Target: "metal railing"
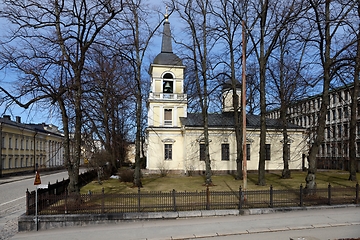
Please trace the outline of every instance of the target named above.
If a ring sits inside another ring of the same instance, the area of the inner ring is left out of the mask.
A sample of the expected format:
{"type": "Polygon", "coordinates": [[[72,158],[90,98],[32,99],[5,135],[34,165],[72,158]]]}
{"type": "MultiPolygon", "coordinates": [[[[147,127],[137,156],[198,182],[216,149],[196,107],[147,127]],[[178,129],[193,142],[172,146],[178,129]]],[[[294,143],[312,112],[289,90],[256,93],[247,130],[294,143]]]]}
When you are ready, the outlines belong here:
{"type": "MultiPolygon", "coordinates": [[[[144,192],[139,188],[137,193],[126,193],[106,194],[103,189],[101,193],[93,193],[74,195],[70,195],[66,192],[58,195],[54,194],[39,194],[38,207],[40,215],[69,214],[99,214],[114,213],[137,212],[189,211],[198,210],[235,209],[262,208],[289,207],[297,207],[323,205],[346,204],[358,204],[359,200],[359,183],[354,187],[333,187],[329,184],[328,188],[318,189],[310,195],[306,191],[301,185],[299,189],[285,190],[274,190],[271,185],[270,190],[251,190],[243,191],[241,188],[237,191],[211,191],[209,187],[205,191],[187,192],[178,192],[175,190],[168,192],[144,192]]],[[[33,194],[27,193],[27,214],[31,215],[35,213],[35,203],[33,194]]]]}

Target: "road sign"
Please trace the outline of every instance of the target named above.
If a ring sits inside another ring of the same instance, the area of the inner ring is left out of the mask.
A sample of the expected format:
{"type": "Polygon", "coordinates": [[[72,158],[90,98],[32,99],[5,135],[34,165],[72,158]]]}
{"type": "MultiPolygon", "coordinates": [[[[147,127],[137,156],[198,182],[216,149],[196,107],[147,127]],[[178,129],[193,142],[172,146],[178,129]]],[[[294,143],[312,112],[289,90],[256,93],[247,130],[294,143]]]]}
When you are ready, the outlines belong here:
{"type": "Polygon", "coordinates": [[[38,171],[36,171],[36,177],[35,175],[34,185],[40,185],[41,183],[40,175],[38,171]]]}

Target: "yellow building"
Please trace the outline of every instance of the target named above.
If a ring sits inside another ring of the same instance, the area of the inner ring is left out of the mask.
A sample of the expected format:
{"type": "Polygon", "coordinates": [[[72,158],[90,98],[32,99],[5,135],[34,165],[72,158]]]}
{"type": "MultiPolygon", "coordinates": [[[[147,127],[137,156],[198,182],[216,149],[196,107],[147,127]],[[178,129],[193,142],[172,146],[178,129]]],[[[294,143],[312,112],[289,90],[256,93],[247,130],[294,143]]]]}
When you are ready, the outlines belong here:
{"type": "MultiPolygon", "coordinates": [[[[190,171],[201,172],[205,170],[203,135],[202,113],[187,113],[187,96],[184,92],[184,73],[185,67],[182,63],[181,59],[172,52],[172,46],[170,24],[166,19],[164,26],[161,53],[157,55],[150,67],[151,81],[151,89],[148,101],[147,155],[147,169],[151,172],[157,172],[167,170],[186,174],[190,171]]],[[[223,94],[222,113],[218,114],[209,114],[209,130],[211,167],[213,171],[226,172],[236,171],[236,141],[234,129],[234,121],[232,103],[232,92],[228,86],[224,84],[222,94],[223,94]]],[[[283,170],[282,143],[283,137],[279,121],[272,119],[267,119],[266,150],[266,170],[283,170]]],[[[293,124],[288,124],[288,132],[290,141],[289,145],[290,149],[289,164],[289,169],[302,169],[307,164],[304,157],[307,150],[304,135],[304,128],[293,124]]],[[[247,170],[257,170],[258,166],[260,139],[260,116],[248,115],[246,127],[247,135],[247,170]]]]}
{"type": "Polygon", "coordinates": [[[50,168],[63,166],[64,161],[63,156],[63,137],[56,126],[43,124],[23,124],[20,117],[16,117],[15,121],[11,120],[10,116],[4,115],[0,120],[1,161],[0,172],[0,177],[4,174],[25,172],[30,171],[34,171],[38,169],[50,168]]]}

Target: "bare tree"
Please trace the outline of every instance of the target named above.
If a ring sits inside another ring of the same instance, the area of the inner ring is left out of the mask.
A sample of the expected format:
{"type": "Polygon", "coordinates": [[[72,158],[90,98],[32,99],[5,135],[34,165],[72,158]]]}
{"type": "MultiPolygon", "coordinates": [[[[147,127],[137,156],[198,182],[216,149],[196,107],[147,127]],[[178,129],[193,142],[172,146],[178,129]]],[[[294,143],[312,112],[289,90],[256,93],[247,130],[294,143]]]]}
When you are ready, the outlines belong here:
{"type": "MultiPolygon", "coordinates": [[[[256,28],[248,33],[252,42],[259,68],[260,90],[260,146],[260,151],[258,173],[258,185],[266,185],[265,176],[265,167],[266,149],[265,147],[266,141],[266,71],[269,57],[275,48],[280,35],[286,28],[289,23],[296,20],[302,8],[302,1],[294,0],[286,3],[284,2],[273,2],[271,3],[267,0],[261,0],[259,6],[258,10],[255,6],[254,13],[259,13],[254,19],[254,23],[250,23],[250,26],[255,26],[258,19],[260,20],[259,29],[260,33],[258,37],[256,34],[256,28]]],[[[251,27],[247,28],[251,30],[251,27]]]]}
{"type": "MultiPolygon", "coordinates": [[[[349,47],[349,43],[346,43],[342,46],[337,46],[338,51],[333,51],[332,45],[333,45],[337,36],[336,34],[340,29],[343,24],[343,21],[354,6],[354,1],[347,1],[343,2],[339,1],[323,0],[309,0],[311,11],[309,11],[308,22],[308,26],[314,25],[314,28],[307,29],[313,33],[307,41],[313,42],[315,47],[316,47],[319,60],[322,69],[321,76],[323,89],[322,92],[321,105],[318,117],[318,125],[315,131],[315,136],[311,139],[312,143],[310,147],[308,160],[309,162],[308,172],[306,178],[306,189],[308,194],[313,194],[316,188],[316,173],[317,169],[316,162],[316,156],[320,146],[324,138],[326,119],[326,115],[329,104],[329,94],[331,82],[338,68],[334,67],[343,60],[339,58],[344,51],[349,47]]],[[[337,43],[341,42],[337,38],[337,43]]]]}
{"type": "Polygon", "coordinates": [[[51,1],[44,4],[33,0],[25,1],[17,1],[9,0],[4,2],[0,12],[0,16],[11,22],[12,31],[7,39],[1,43],[1,66],[15,69],[22,74],[18,84],[17,94],[13,94],[1,87],[0,89],[21,107],[28,108],[31,104],[41,101],[48,104],[57,105],[61,112],[65,141],[65,165],[68,171],[70,181],[68,189],[70,193],[79,193],[78,179],[81,154],[81,130],[83,117],[82,104],[84,83],[83,76],[87,60],[87,53],[98,40],[100,35],[105,29],[123,9],[122,1],[114,3],[108,1],[104,2],[92,0],[70,1],[51,1]],[[27,99],[26,103],[21,102],[27,99]]]}
{"type": "Polygon", "coordinates": [[[118,49],[123,58],[127,61],[132,71],[132,76],[130,86],[133,90],[132,93],[135,99],[135,108],[136,122],[135,126],[136,130],[135,137],[135,163],[134,180],[133,185],[137,187],[142,187],[141,176],[141,154],[144,138],[144,134],[143,134],[145,126],[144,119],[144,99],[145,93],[144,89],[149,89],[144,79],[144,64],[145,54],[147,51],[151,40],[160,26],[161,26],[162,21],[153,22],[149,19],[154,16],[154,12],[150,12],[151,8],[140,0],[129,0],[125,2],[127,7],[122,17],[118,19],[119,23],[118,30],[116,34],[119,40],[114,49],[118,49]]]}
{"type": "MultiPolygon", "coordinates": [[[[235,179],[243,179],[243,171],[242,167],[243,163],[243,141],[247,141],[243,139],[242,119],[242,115],[240,111],[246,111],[246,109],[241,108],[240,100],[237,92],[239,86],[237,69],[239,69],[237,63],[241,62],[241,55],[247,53],[241,53],[240,47],[242,40],[238,38],[242,26],[241,13],[242,4],[238,4],[238,2],[234,1],[221,0],[214,7],[213,13],[215,18],[216,26],[215,30],[219,39],[223,39],[226,47],[226,51],[223,57],[225,58],[222,62],[225,66],[225,77],[230,79],[231,86],[234,116],[234,125],[236,144],[236,160],[237,166],[235,179]]],[[[242,92],[242,94],[247,94],[242,92]]]]}
{"type": "Polygon", "coordinates": [[[305,66],[303,63],[303,59],[306,51],[306,42],[299,42],[295,37],[293,33],[293,29],[296,29],[296,25],[289,23],[289,24],[285,31],[279,37],[277,51],[272,54],[269,64],[269,72],[274,84],[269,86],[272,91],[269,95],[273,95],[273,97],[280,105],[280,118],[282,125],[281,129],[283,136],[283,164],[282,178],[291,178],[291,172],[289,168],[290,153],[289,144],[292,142],[288,135],[288,109],[291,103],[302,98],[305,94],[308,87],[302,73],[305,66]]]}
{"type": "Polygon", "coordinates": [[[208,21],[211,6],[211,2],[207,0],[191,1],[193,0],[186,0],[184,1],[173,1],[173,3],[181,17],[185,21],[191,41],[190,45],[184,45],[190,53],[189,58],[192,64],[193,70],[193,76],[195,81],[197,97],[198,98],[202,114],[202,119],[204,128],[203,135],[203,142],[205,146],[205,185],[212,185],[212,178],[211,163],[209,149],[209,138],[208,109],[209,99],[208,84],[210,72],[209,67],[209,46],[211,32],[208,30],[210,29],[208,21]]]}
{"type": "Polygon", "coordinates": [[[356,174],[357,170],[356,145],[356,131],[353,130],[357,128],[357,113],[359,88],[360,72],[360,1],[358,1],[356,6],[357,12],[358,25],[354,27],[354,30],[356,38],[356,48],[355,52],[356,52],[354,67],[354,79],[353,90],[351,96],[351,110],[350,129],[351,129],[349,137],[349,156],[350,160],[349,169],[349,181],[357,181],[357,177],[356,174]]]}
{"type": "Polygon", "coordinates": [[[99,150],[99,144],[104,147],[110,157],[110,164],[113,171],[120,167],[125,160],[127,148],[127,144],[131,127],[130,125],[136,119],[131,117],[134,111],[132,102],[134,101],[133,95],[130,87],[129,80],[132,76],[131,69],[126,61],[115,52],[99,47],[93,51],[90,59],[91,65],[86,77],[90,83],[85,91],[84,102],[84,113],[83,136],[88,136],[91,144],[98,143],[91,148],[95,151],[99,150]]]}

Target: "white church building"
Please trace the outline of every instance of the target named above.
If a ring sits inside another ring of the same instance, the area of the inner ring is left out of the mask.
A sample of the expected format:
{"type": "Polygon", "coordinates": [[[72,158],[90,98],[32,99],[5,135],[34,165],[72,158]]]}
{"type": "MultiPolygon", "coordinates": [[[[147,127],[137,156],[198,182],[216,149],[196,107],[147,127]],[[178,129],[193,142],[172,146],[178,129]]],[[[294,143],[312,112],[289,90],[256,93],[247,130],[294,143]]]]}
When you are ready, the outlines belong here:
{"type": "MultiPolygon", "coordinates": [[[[203,122],[201,113],[187,113],[187,96],[184,90],[184,73],[185,67],[179,57],[173,53],[170,26],[169,20],[165,20],[163,33],[161,53],[157,55],[150,67],[151,86],[148,103],[147,152],[147,161],[146,168],[151,172],[158,172],[164,170],[186,174],[190,171],[201,173],[205,170],[203,137],[203,122]]],[[[232,103],[232,91],[230,86],[223,85],[223,113],[209,114],[209,131],[211,168],[213,172],[231,172],[236,170],[236,141],[234,129],[234,121],[232,103]]],[[[280,121],[273,119],[267,119],[266,146],[266,170],[283,170],[283,165],[283,138],[280,121]]],[[[308,165],[305,159],[307,147],[304,131],[302,127],[289,123],[288,128],[290,156],[288,156],[290,169],[302,169],[308,165]]],[[[246,115],[247,170],[258,170],[260,135],[260,116],[252,115],[246,115]]]]}

